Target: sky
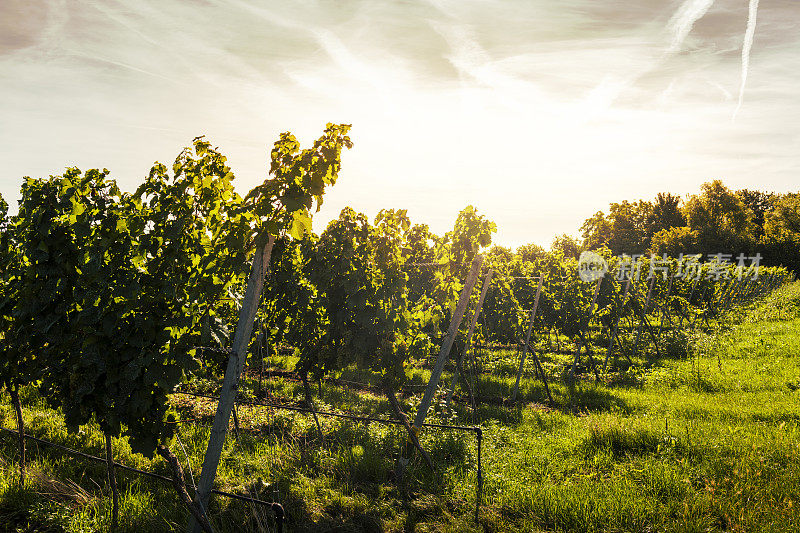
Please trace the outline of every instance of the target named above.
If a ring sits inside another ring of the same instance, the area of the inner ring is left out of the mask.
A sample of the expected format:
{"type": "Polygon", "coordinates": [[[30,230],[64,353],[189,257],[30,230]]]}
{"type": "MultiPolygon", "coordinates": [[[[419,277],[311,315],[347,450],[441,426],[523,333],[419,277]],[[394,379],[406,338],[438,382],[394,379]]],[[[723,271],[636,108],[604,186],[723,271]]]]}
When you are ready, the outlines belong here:
{"type": "Polygon", "coordinates": [[[788,192],[800,190],[800,0],[645,0],[409,1],[341,0],[281,2],[238,0],[177,1],[126,0],[105,2],[2,0],[0,8],[0,193],[15,206],[22,176],[43,177],[62,173],[65,167],[108,168],[124,190],[135,190],[155,161],[169,164],[195,136],[204,135],[228,157],[241,195],[265,179],[271,146],[281,132],[292,131],[307,147],[330,122],[352,124],[353,149],[344,152],[341,173],[313,224],[318,232],[347,205],[373,216],[382,208],[406,208],[413,222],[427,223],[437,234],[450,230],[459,211],[470,204],[499,225],[494,242],[510,247],[532,242],[547,246],[557,233],[577,234],[583,220],[615,201],[653,198],[659,191],[694,195],[703,182],[721,178],[728,187],[788,192]]]}

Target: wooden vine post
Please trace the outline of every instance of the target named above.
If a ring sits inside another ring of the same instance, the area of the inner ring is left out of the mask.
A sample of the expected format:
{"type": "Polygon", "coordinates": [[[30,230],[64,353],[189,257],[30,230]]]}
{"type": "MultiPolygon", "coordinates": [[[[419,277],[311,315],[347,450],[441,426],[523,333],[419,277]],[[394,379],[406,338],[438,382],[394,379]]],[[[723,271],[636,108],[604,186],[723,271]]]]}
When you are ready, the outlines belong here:
{"type": "Polygon", "coordinates": [[[744,279],[744,290],[741,296],[741,300],[748,301],[752,292],[753,286],[757,283],[751,279],[744,279]]]}
{"type": "Polygon", "coordinates": [[[761,286],[761,281],[759,280],[752,280],[750,289],[749,289],[747,297],[750,299],[755,297],[758,295],[760,284],[761,286]]]}
{"type": "Polygon", "coordinates": [[[735,293],[738,287],[738,283],[736,279],[731,279],[728,284],[728,288],[725,293],[720,299],[717,304],[717,318],[719,319],[721,315],[728,307],[728,305],[732,297],[735,293]]]}
{"type": "MultiPolygon", "coordinates": [[[[719,324],[720,319],[721,315],[724,310],[724,305],[728,296],[731,292],[735,284],[735,280],[729,280],[727,284],[722,291],[718,298],[715,300],[713,310],[715,321],[719,324]]],[[[706,319],[706,324],[710,327],[707,320],[706,319]]]]}
{"type": "Polygon", "coordinates": [[[7,388],[11,397],[15,412],[16,417],[19,447],[19,463],[20,485],[24,487],[26,474],[26,459],[25,436],[25,427],[18,390],[19,386],[15,383],[8,385],[7,388]]]}
{"type": "Polygon", "coordinates": [[[112,438],[110,434],[105,433],[105,455],[107,470],[107,478],[112,494],[112,520],[111,531],[116,531],[118,526],[119,504],[119,494],[116,480],[115,469],[113,458],[112,438]]]}
{"type": "Polygon", "coordinates": [[[645,301],[641,315],[640,320],[639,326],[637,329],[634,345],[634,354],[637,354],[638,350],[638,346],[642,330],[647,319],[647,313],[655,281],[655,276],[651,276],[648,290],[646,294],[645,301]]]}
{"type": "Polygon", "coordinates": [[[755,291],[753,295],[754,297],[764,293],[769,290],[774,290],[772,289],[777,288],[784,282],[778,280],[777,276],[775,277],[765,276],[767,277],[760,277],[755,279],[756,282],[755,291]]]}
{"type": "MultiPolygon", "coordinates": [[[[585,347],[587,355],[591,360],[588,343],[584,337],[583,329],[580,329],[578,333],[578,338],[576,342],[577,348],[575,354],[571,371],[571,379],[573,386],[576,378],[577,367],[581,350],[581,349],[585,347]]],[[[592,301],[588,315],[587,326],[586,324],[587,329],[594,313],[595,307],[601,284],[604,278],[600,277],[597,281],[594,288],[592,301]]],[[[597,369],[592,358],[595,374],[597,374],[597,369]]]]}
{"type": "Polygon", "coordinates": [[[656,278],[655,276],[652,276],[645,299],[644,306],[639,309],[640,315],[640,321],[634,343],[634,347],[633,349],[634,355],[638,355],[638,346],[643,326],[646,329],[652,340],[656,351],[656,355],[660,357],[658,340],[649,323],[647,317],[647,313],[649,309],[652,294],[656,278]]]}
{"type": "MultiPolygon", "coordinates": [[[[531,316],[526,333],[525,341],[513,392],[511,398],[512,402],[516,401],[520,382],[528,349],[530,345],[530,340],[537,312],[544,277],[542,274],[539,279],[535,295],[533,308],[531,312],[531,316]]],[[[551,406],[553,402],[543,371],[540,367],[537,357],[536,362],[538,371],[539,369],[551,406]]],[[[536,358],[536,353],[531,349],[532,355],[536,358]]]]}
{"type": "MultiPolygon", "coordinates": [[[[696,288],[699,284],[699,280],[696,280],[692,285],[691,291],[687,300],[688,304],[691,306],[696,288]]],[[[688,323],[691,319],[686,318],[684,313],[682,310],[680,320],[678,326],[679,329],[682,328],[685,317],[688,323]]]]}
{"type": "MultiPolygon", "coordinates": [[[[699,304],[704,304],[706,296],[709,287],[705,286],[702,291],[699,304]]],[[[697,320],[700,316],[700,312],[695,311],[692,318],[691,323],[691,327],[694,328],[697,320]]],[[[707,307],[703,306],[702,313],[704,320],[707,313],[707,307]]],[[[698,284],[701,282],[698,280],[698,284]]]]}
{"type": "Polygon", "coordinates": [[[742,300],[742,293],[746,287],[748,281],[740,277],[734,281],[734,288],[729,295],[725,303],[724,310],[729,310],[733,304],[738,300],[742,300]]]}
{"type": "MultiPolygon", "coordinates": [[[[472,317],[466,341],[464,350],[458,359],[454,373],[452,377],[449,391],[447,397],[447,404],[449,407],[454,391],[455,387],[458,382],[465,359],[471,348],[471,341],[484,301],[487,292],[490,285],[493,274],[493,269],[489,269],[484,279],[483,285],[477,305],[472,317]]],[[[469,392],[472,407],[475,408],[475,399],[473,393],[470,387],[469,392]]]]}
{"type": "MultiPolygon", "coordinates": [[[[264,282],[265,273],[268,267],[275,238],[270,236],[269,241],[257,246],[242,306],[240,310],[233,343],[213,424],[206,453],[204,458],[200,480],[195,497],[196,502],[204,512],[208,509],[208,504],[223,448],[237,392],[238,379],[243,369],[264,282]]],[[[199,533],[203,531],[193,515],[189,522],[188,532],[199,533]]]]}
{"type": "MultiPolygon", "coordinates": [[[[618,336],[619,328],[619,324],[628,301],[628,296],[631,284],[631,279],[628,277],[626,281],[622,298],[618,305],[617,315],[610,333],[609,345],[604,363],[604,373],[607,368],[609,358],[614,346],[615,341],[619,345],[620,351],[623,351],[623,347],[618,336]]],[[[614,292],[615,302],[617,302],[617,295],[618,293],[612,280],[610,280],[612,289],[614,292]]],[[[626,352],[625,355],[631,364],[634,364],[626,352]]],[[[617,359],[617,356],[615,356],[615,363],[617,359]]]]}
{"type": "Polygon", "coordinates": [[[669,311],[669,300],[671,292],[673,286],[674,276],[670,274],[667,290],[665,295],[665,299],[661,306],[661,313],[659,329],[658,334],[659,339],[665,327],[665,321],[668,322],[671,329],[674,329],[674,325],[669,311]]]}
{"type": "MultiPolygon", "coordinates": [[[[418,409],[411,429],[415,434],[419,432],[426,417],[439,383],[440,378],[468,304],[472,290],[476,282],[484,259],[483,255],[476,255],[472,262],[471,269],[460,295],[457,305],[452,317],[447,333],[444,338],[442,346],[436,361],[429,381],[418,409]]],[[[400,450],[396,467],[396,480],[401,483],[410,458],[405,455],[407,446],[403,445],[400,450]]],[[[409,457],[414,448],[410,448],[409,457]]]]}

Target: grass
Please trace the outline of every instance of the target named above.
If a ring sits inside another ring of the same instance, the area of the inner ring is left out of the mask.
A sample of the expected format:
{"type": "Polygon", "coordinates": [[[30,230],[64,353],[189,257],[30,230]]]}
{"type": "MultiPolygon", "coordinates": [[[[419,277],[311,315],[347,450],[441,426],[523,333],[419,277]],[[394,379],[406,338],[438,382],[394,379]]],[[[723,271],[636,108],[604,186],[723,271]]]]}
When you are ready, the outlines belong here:
{"type": "MultiPolygon", "coordinates": [[[[676,341],[671,353],[642,353],[630,368],[622,357],[598,380],[588,371],[573,386],[562,371],[573,358],[567,349],[542,355],[557,408],[545,408],[544,391],[528,363],[520,391],[521,402],[515,406],[492,401],[482,404],[474,415],[461,402],[452,414],[438,403],[430,420],[482,425],[484,429],[483,462],[484,480],[480,522],[474,523],[476,440],[472,434],[426,429],[421,438],[438,469],[432,474],[417,458],[412,465],[407,494],[397,489],[390,476],[394,457],[405,437],[398,428],[322,417],[324,439],[319,437],[314,422],[306,414],[239,406],[240,419],[249,430],[227,441],[217,481],[220,489],[282,502],[290,515],[289,531],[786,531],[800,528],[800,282],[785,287],[729,317],[729,324],[676,341]]],[[[104,466],[29,444],[29,479],[21,487],[17,477],[15,437],[0,434],[0,531],[108,531],[109,513],[104,466]]],[[[119,471],[122,492],[120,532],[182,531],[186,515],[169,486],[119,471]]],[[[24,390],[25,417],[31,434],[101,456],[103,438],[93,426],[68,433],[58,412],[48,409],[33,387],[24,390]]],[[[198,419],[198,423],[180,425],[180,437],[170,447],[198,475],[213,413],[213,402],[175,395],[173,408],[180,419],[198,419]]],[[[373,391],[325,383],[314,385],[316,408],[390,417],[386,401],[373,391]]],[[[514,382],[517,360],[513,350],[477,354],[486,372],[479,377],[478,392],[489,399],[508,397],[514,382]]],[[[272,526],[271,515],[245,504],[216,497],[210,511],[218,531],[267,531],[272,526]]],[[[273,378],[260,385],[253,372],[243,382],[244,394],[291,402],[303,401],[302,384],[287,377],[273,378]]],[[[165,474],[163,463],[132,454],[124,438],[114,442],[117,461],[165,474]]],[[[14,428],[13,411],[4,397],[0,415],[4,427],[14,428]]],[[[340,379],[375,384],[375,378],[349,369],[340,379]]],[[[274,358],[269,366],[274,369],[291,369],[291,360],[274,358]]],[[[416,368],[412,383],[425,383],[430,370],[416,368]]],[[[419,398],[415,394],[402,399],[405,408],[413,411],[419,398]]],[[[207,393],[215,390],[214,380],[196,385],[207,393]]]]}

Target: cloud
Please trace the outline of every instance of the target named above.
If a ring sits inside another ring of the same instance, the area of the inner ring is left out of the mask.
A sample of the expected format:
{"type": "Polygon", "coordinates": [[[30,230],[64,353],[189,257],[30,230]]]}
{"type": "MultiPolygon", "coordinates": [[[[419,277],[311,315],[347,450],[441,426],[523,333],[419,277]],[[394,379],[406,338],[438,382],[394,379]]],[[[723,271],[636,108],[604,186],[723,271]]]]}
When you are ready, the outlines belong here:
{"type": "Polygon", "coordinates": [[[746,99],[733,125],[730,120],[741,79],[741,47],[748,6],[731,0],[681,2],[568,0],[497,3],[475,0],[387,3],[364,0],[268,3],[251,0],[209,0],[202,2],[123,0],[98,4],[9,0],[0,4],[0,110],[5,120],[0,135],[5,172],[0,191],[8,198],[16,197],[20,176],[59,173],[67,165],[108,167],[128,190],[140,182],[155,158],[168,163],[195,135],[205,134],[228,155],[242,193],[264,178],[269,146],[281,131],[291,130],[309,143],[329,120],[353,123],[354,149],[346,152],[342,177],[328,197],[315,229],[348,204],[372,214],[382,207],[409,207],[412,217],[445,232],[461,208],[472,202],[498,222],[500,243],[517,244],[532,240],[547,244],[555,233],[574,232],[586,216],[621,198],[651,197],[658,191],[693,192],[703,180],[720,177],[734,186],[754,186],[784,190],[796,186],[800,133],[799,72],[793,68],[800,38],[796,22],[800,6],[793,0],[772,0],[759,5],[756,45],[750,50],[746,99]]]}
{"type": "Polygon", "coordinates": [[[680,51],[694,24],[704,15],[705,15],[714,3],[714,0],[686,0],[677,11],[669,23],[669,28],[672,34],[672,39],[668,51],[672,53],[680,51]]]}

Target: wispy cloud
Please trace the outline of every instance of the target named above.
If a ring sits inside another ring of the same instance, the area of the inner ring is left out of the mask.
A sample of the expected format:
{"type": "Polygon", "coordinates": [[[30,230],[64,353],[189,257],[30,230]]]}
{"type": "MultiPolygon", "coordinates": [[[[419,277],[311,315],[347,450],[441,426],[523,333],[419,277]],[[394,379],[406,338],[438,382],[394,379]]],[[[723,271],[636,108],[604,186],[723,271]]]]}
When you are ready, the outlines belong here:
{"type": "Polygon", "coordinates": [[[745,1],[577,0],[498,3],[479,0],[391,2],[310,0],[288,3],[235,0],[180,1],[122,0],[101,3],[49,2],[32,6],[21,0],[0,2],[0,143],[5,172],[0,188],[5,197],[15,198],[21,176],[59,173],[67,165],[109,167],[128,189],[140,181],[155,158],[167,162],[195,135],[205,133],[227,153],[243,190],[263,179],[269,145],[280,131],[292,130],[307,142],[328,121],[352,122],[355,147],[345,155],[344,175],[327,199],[316,228],[348,204],[371,213],[382,207],[410,207],[412,216],[444,232],[462,206],[473,202],[498,222],[501,241],[511,245],[531,240],[548,243],[553,233],[571,231],[606,202],[627,197],[648,197],[659,191],[691,192],[704,180],[719,176],[735,186],[751,186],[756,175],[765,188],[786,189],[797,185],[800,108],[796,95],[800,73],[791,66],[798,53],[800,4],[792,0],[774,0],[758,5],[758,41],[753,48],[753,14],[742,47],[742,28],[749,15],[745,1]],[[734,125],[730,120],[738,91],[747,80],[747,96],[734,125]]]}
{"type": "Polygon", "coordinates": [[[714,0],[685,0],[668,24],[672,37],[668,52],[673,53],[681,50],[686,39],[689,35],[694,25],[701,17],[705,15],[714,3],[714,0]]]}

